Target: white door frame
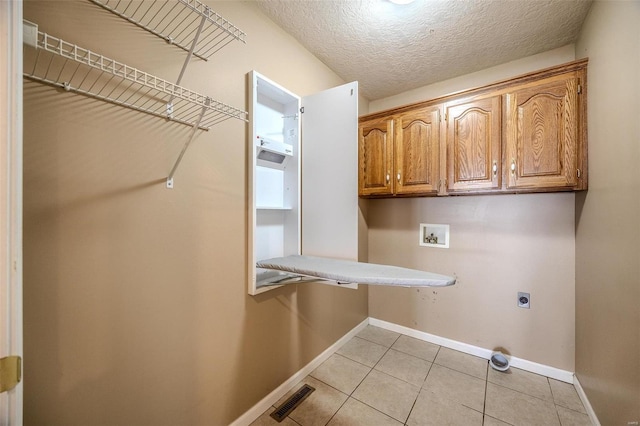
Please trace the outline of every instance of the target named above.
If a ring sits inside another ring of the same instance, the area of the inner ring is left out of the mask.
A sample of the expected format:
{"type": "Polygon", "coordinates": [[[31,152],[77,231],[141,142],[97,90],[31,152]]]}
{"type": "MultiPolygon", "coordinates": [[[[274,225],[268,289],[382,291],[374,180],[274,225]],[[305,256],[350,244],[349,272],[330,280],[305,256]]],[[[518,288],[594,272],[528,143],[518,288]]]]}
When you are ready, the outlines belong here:
{"type": "MultiPolygon", "coordinates": [[[[22,1],[0,1],[0,357],[11,355],[23,356],[22,325],[22,155],[22,86],[22,1]]],[[[23,424],[23,385],[21,381],[13,390],[0,394],[0,425],[18,426],[23,424]]]]}

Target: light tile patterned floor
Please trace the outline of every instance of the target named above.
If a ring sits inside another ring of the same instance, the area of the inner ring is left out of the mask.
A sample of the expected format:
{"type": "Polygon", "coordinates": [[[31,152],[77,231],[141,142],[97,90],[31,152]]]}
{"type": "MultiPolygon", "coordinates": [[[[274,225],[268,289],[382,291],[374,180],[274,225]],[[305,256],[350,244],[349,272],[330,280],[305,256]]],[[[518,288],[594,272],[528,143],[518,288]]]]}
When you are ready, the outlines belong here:
{"type": "Polygon", "coordinates": [[[421,425],[476,425],[481,426],[520,425],[543,426],[551,425],[566,426],[592,425],[573,385],[514,368],[505,373],[490,369],[486,360],[373,326],[367,326],[252,424],[256,426],[278,425],[269,414],[305,382],[317,389],[280,424],[289,426],[338,425],[350,426],[421,425]]]}

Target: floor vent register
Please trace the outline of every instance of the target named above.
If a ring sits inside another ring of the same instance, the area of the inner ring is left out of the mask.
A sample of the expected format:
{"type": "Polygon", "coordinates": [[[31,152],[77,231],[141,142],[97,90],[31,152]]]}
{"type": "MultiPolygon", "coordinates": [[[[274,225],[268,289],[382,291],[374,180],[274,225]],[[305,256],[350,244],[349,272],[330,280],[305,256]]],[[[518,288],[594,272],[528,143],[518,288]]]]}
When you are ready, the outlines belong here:
{"type": "Polygon", "coordinates": [[[316,389],[305,384],[297,391],[276,409],[270,416],[277,421],[281,422],[300,404],[316,389]]]}

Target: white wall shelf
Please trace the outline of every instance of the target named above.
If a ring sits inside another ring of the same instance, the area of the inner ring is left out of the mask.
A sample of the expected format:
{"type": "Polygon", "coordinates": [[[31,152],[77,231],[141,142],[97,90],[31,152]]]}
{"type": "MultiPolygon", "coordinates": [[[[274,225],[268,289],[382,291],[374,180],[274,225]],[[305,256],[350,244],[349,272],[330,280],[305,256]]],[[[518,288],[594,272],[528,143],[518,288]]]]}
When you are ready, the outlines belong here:
{"type": "Polygon", "coordinates": [[[201,59],[205,60],[232,41],[238,41],[245,43],[246,34],[198,0],[180,0],[172,2],[149,0],[136,1],[128,0],[89,0],[94,3],[157,36],[171,44],[188,52],[193,48],[193,55],[201,59]],[[201,31],[197,29],[202,26],[201,31]]]}
{"type": "Polygon", "coordinates": [[[234,118],[246,121],[246,112],[214,100],[209,97],[190,90],[76,45],[39,31],[35,48],[25,51],[24,77],[58,87],[70,91],[192,126],[196,123],[204,107],[204,115],[197,127],[206,131],[212,126],[230,118],[234,118]]]}
{"type": "MultiPolygon", "coordinates": [[[[177,82],[173,83],[74,44],[39,31],[36,24],[24,20],[24,45],[32,47],[25,49],[23,74],[26,78],[107,102],[190,126],[192,130],[167,178],[166,188],[173,188],[173,177],[197,130],[205,130],[228,119],[247,121],[247,112],[215,100],[210,97],[193,91],[179,85],[191,57],[198,43],[204,41],[200,36],[207,21],[210,27],[215,24],[223,40],[236,39],[238,30],[226,21],[218,22],[222,19],[208,8],[193,0],[178,0],[180,4],[193,14],[201,18],[200,24],[193,35],[192,44],[177,82]]],[[[162,4],[158,11],[151,6],[147,7],[145,14],[153,12],[153,16],[172,25],[175,21],[182,32],[194,32],[188,28],[193,19],[188,21],[174,6],[165,11],[166,3],[158,2],[162,4]]],[[[214,49],[211,41],[206,41],[201,54],[212,54],[228,42],[218,40],[222,45],[218,43],[214,49]]],[[[109,1],[93,2],[104,6],[109,1]]],[[[131,6],[130,2],[117,2],[118,6],[125,3],[131,6]]],[[[135,6],[142,6],[143,2],[135,2],[135,6]]]]}
{"type": "MultiPolygon", "coordinates": [[[[193,56],[205,60],[232,41],[238,41],[245,43],[246,34],[198,0],[178,0],[173,2],[150,0],[90,0],[90,1],[133,24],[188,52],[175,85],[179,85],[193,56]]],[[[195,135],[196,129],[205,129],[229,118],[235,118],[247,121],[247,112],[239,110],[206,97],[196,94],[197,104],[194,108],[186,108],[182,111],[187,117],[185,124],[193,124],[193,129],[170,172],[166,182],[166,188],[173,189],[173,177],[195,135]]],[[[173,120],[176,113],[175,94],[171,91],[166,110],[167,117],[173,120]]]]}
{"type": "Polygon", "coordinates": [[[290,207],[279,207],[261,206],[256,206],[256,210],[292,210],[292,208],[290,207]]]}

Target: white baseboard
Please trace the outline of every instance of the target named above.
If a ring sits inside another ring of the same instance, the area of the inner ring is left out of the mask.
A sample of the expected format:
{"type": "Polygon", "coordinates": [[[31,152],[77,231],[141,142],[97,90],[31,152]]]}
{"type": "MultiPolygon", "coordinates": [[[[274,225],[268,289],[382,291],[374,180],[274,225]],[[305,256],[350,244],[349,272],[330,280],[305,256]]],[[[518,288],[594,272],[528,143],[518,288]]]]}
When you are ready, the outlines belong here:
{"type": "Polygon", "coordinates": [[[591,421],[594,426],[602,426],[598,419],[585,393],[576,375],[574,379],[574,387],[575,387],[579,397],[582,402],[587,413],[591,421]]]}
{"type": "MultiPolygon", "coordinates": [[[[392,323],[369,317],[369,324],[385,329],[396,332],[425,341],[486,359],[491,358],[492,350],[479,347],[434,335],[392,323]]],[[[515,357],[510,357],[510,366],[555,379],[561,381],[572,384],[574,383],[574,374],[572,372],[541,364],[515,357]]]]}
{"type": "Polygon", "coordinates": [[[319,366],[355,335],[364,329],[369,323],[369,318],[367,318],[306,365],[250,409],[229,425],[232,426],[245,426],[249,425],[259,417],[297,384],[319,366]]]}

